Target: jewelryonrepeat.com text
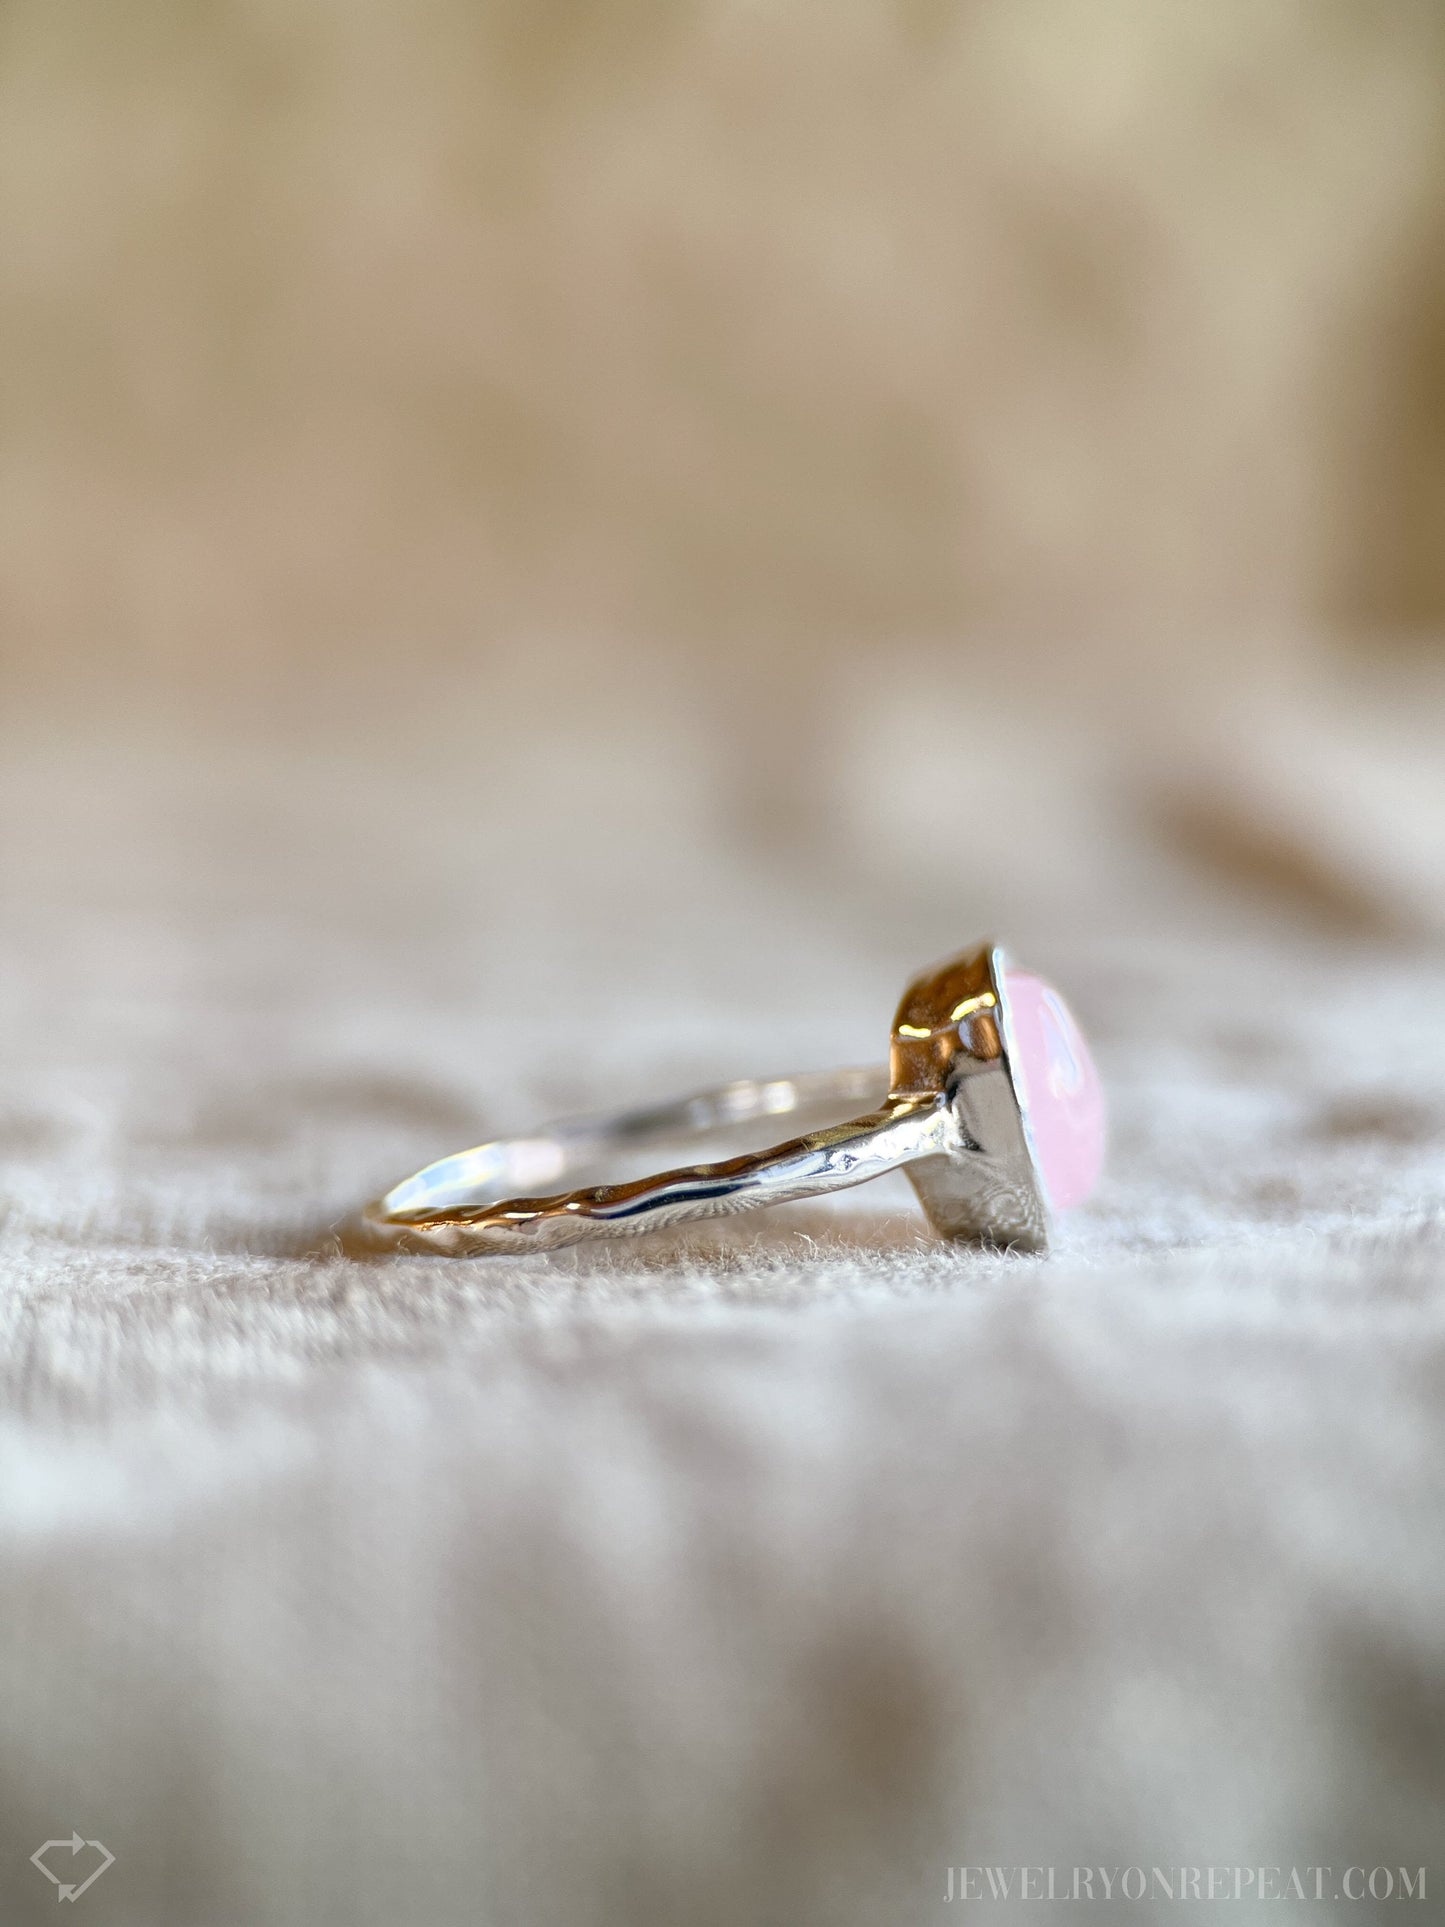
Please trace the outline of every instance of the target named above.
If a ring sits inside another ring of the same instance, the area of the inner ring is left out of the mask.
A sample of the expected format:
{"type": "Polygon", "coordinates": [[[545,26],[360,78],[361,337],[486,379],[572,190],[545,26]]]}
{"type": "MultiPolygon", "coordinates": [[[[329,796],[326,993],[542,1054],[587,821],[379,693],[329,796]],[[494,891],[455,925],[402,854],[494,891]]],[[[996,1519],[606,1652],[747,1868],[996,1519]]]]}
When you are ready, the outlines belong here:
{"type": "Polygon", "coordinates": [[[1425,1900],[1427,1868],[1205,1866],[1165,1867],[950,1866],[946,1870],[945,1901],[1158,1901],[1341,1900],[1425,1900]]]}

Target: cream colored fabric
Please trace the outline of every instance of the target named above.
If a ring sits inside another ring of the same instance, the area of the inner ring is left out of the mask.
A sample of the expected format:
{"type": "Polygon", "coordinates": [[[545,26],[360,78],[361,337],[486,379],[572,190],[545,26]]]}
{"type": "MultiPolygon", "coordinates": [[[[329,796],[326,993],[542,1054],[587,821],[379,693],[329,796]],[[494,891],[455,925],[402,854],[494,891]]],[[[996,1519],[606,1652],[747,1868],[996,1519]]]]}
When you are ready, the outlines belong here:
{"type": "MultiPolygon", "coordinates": [[[[1445,1032],[1439,952],[1346,910],[1317,880],[1351,853],[1250,897],[1228,836],[1197,860],[1237,783],[1192,777],[1188,841],[1130,762],[1017,785],[1018,809],[928,850],[939,824],[883,762],[813,744],[826,823],[871,822],[874,842],[843,847],[804,821],[752,843],[727,744],[637,676],[633,706],[596,734],[586,694],[556,702],[545,752],[517,749],[480,684],[342,725],[296,696],[285,726],[243,712],[10,713],[3,766],[3,1240],[0,1244],[0,1889],[7,1923],[54,1918],[55,1896],[27,1856],[73,1827],[117,1856],[76,1910],[119,1927],[441,1922],[869,1926],[942,1920],[950,1864],[1430,1864],[1441,1836],[1445,1413],[1445,1032]],[[749,1072],[867,1057],[909,970],[993,927],[1066,988],[1096,1037],[1116,1120],[1110,1179],[1047,1262],[1020,1261],[932,1244],[902,1184],[705,1233],[527,1261],[357,1261],[329,1233],[352,1202],[432,1154],[551,1113],[749,1072]]],[[[1008,772],[981,746],[974,798],[1008,772]]]]}

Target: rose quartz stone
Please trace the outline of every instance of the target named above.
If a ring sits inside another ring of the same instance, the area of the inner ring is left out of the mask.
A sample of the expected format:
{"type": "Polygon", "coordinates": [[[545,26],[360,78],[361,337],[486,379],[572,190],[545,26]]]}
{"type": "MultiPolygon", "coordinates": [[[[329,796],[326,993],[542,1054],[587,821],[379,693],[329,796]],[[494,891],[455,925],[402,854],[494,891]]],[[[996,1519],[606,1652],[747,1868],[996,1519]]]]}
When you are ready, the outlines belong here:
{"type": "Polygon", "coordinates": [[[1008,970],[1004,979],[1013,1039],[1011,1066],[1015,1088],[1023,1106],[1049,1204],[1061,1212],[1083,1201],[1095,1187],[1103,1165],[1106,1137],[1105,1110],[1101,1084],[1083,1036],[1064,1002],[1050,985],[1028,971],[1008,970]]]}

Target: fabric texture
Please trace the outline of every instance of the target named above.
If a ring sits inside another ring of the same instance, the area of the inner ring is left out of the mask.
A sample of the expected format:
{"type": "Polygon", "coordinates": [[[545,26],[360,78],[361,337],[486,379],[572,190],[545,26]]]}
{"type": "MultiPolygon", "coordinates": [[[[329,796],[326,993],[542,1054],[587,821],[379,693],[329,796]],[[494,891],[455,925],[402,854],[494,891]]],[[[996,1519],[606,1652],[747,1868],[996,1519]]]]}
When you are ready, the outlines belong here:
{"type": "Polygon", "coordinates": [[[7,1923],[54,1918],[55,1893],[28,1856],[75,1829],[116,1856],[76,1909],[115,1926],[450,1922],[842,1926],[946,1919],[949,1865],[1429,1864],[1445,1806],[1445,1026],[1427,859],[1371,881],[1368,826],[1341,857],[1327,796],[1240,849],[1240,781],[1191,774],[1188,789],[1071,775],[997,848],[965,803],[943,855],[901,778],[844,764],[821,819],[873,826],[850,845],[779,819],[763,843],[725,792],[716,723],[645,696],[598,741],[584,693],[551,717],[547,769],[521,768],[484,689],[347,724],[229,713],[9,718],[3,769],[3,1240],[0,1245],[0,1889],[7,1923]],[[1107,1181],[1042,1261],[937,1245],[900,1180],[710,1229],[532,1259],[456,1262],[352,1256],[337,1229],[360,1200],[432,1156],[555,1113],[880,1053],[905,978],[989,930],[1064,988],[1095,1041],[1114,1121],[1107,1181]]]}

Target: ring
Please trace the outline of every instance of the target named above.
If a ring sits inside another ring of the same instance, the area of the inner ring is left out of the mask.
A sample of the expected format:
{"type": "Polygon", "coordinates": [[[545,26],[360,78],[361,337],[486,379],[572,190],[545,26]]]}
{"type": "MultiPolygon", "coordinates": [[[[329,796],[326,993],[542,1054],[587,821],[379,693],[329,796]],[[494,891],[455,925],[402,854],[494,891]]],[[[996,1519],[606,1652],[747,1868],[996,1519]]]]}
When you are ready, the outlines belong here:
{"type": "Polygon", "coordinates": [[[625,1235],[829,1193],[904,1168],[935,1231],[944,1239],[1038,1252],[1048,1248],[1054,1215],[1082,1201],[1093,1188],[1104,1162],[1105,1118],[1101,1085],[1080,1030],[1058,993],[1031,972],[1009,967],[1001,950],[988,944],[918,976],[905,991],[892,1027],[889,1070],[867,1068],[740,1081],[680,1101],[558,1123],[528,1135],[491,1141],[432,1163],[365,1208],[360,1217],[366,1239],[379,1246],[461,1256],[550,1250],[591,1238],[625,1235]],[[867,1112],[746,1155],[548,1195],[509,1195],[556,1185],[622,1152],[767,1118],[868,1104],[867,1112]]]}

